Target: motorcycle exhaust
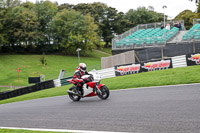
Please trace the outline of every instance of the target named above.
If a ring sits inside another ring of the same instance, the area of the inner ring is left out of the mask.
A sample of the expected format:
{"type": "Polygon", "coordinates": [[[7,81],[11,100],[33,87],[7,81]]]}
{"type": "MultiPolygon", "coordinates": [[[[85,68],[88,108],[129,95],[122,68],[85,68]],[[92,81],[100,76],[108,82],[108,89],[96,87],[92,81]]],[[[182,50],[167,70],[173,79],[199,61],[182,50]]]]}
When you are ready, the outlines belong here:
{"type": "Polygon", "coordinates": [[[78,96],[83,97],[83,96],[70,90],[67,91],[67,92],[74,95],[78,96]]]}

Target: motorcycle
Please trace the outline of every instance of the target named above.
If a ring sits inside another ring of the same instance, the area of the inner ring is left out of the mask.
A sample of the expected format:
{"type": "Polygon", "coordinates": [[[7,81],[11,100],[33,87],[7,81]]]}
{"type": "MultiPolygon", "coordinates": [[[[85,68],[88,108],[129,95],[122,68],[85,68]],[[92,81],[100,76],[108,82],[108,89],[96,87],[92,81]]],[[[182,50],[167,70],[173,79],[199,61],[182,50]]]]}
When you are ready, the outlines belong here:
{"type": "Polygon", "coordinates": [[[110,93],[108,88],[103,84],[100,84],[101,78],[101,77],[97,71],[95,70],[93,70],[89,72],[89,75],[84,75],[83,74],[82,79],[87,79],[88,82],[83,84],[82,87],[82,89],[79,89],[80,84],[75,82],[71,79],[66,81],[71,82],[71,83],[75,85],[73,86],[67,91],[71,100],[75,101],[79,101],[81,98],[88,97],[97,96],[101,99],[104,100],[108,98],[110,93]]]}

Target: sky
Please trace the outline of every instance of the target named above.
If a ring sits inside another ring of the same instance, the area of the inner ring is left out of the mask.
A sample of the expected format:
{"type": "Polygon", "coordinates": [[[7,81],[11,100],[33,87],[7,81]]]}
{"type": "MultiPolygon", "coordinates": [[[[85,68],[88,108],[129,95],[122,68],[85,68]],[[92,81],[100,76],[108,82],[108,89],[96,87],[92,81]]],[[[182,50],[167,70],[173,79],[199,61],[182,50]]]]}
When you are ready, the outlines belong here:
{"type": "MultiPolygon", "coordinates": [[[[116,8],[119,11],[121,11],[125,13],[130,9],[135,9],[135,10],[139,7],[143,6],[145,7],[152,6],[154,7],[154,11],[161,13],[164,13],[170,17],[167,18],[172,19],[178,15],[181,12],[187,9],[188,9],[194,12],[197,8],[197,7],[194,1],[192,2],[188,0],[49,0],[53,2],[57,1],[59,5],[64,3],[75,4],[82,3],[86,3],[101,2],[107,4],[107,6],[116,8]],[[165,5],[168,7],[164,9],[162,7],[165,5]]],[[[28,0],[26,1],[30,1],[35,3],[35,0],[28,0]]],[[[23,0],[21,1],[25,1],[27,0],[23,0]]]]}

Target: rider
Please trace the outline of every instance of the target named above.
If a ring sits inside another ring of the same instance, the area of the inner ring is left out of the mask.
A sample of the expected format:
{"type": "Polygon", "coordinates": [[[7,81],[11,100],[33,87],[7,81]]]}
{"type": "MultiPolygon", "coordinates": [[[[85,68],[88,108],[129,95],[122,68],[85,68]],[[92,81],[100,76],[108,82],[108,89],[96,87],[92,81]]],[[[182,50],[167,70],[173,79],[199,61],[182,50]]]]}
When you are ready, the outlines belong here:
{"type": "Polygon", "coordinates": [[[88,74],[86,75],[90,74],[86,71],[87,67],[85,63],[81,63],[80,62],[79,67],[76,68],[74,75],[72,80],[77,83],[77,88],[78,86],[77,90],[78,88],[82,93],[82,87],[85,82],[88,82],[88,78],[84,79],[81,78],[83,75],[88,74]]]}

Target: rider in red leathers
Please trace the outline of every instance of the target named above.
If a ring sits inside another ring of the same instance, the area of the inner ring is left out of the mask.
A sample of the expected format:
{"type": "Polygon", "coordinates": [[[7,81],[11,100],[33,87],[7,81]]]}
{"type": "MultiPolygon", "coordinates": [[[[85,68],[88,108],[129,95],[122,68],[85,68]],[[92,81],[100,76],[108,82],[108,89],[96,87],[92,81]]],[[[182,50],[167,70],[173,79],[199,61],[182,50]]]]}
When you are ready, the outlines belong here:
{"type": "Polygon", "coordinates": [[[88,82],[88,79],[82,79],[81,77],[86,74],[88,74],[88,72],[86,70],[86,64],[85,63],[81,63],[80,62],[79,67],[76,68],[78,69],[76,69],[72,80],[77,83],[77,88],[78,86],[77,90],[78,88],[77,92],[79,93],[80,90],[82,94],[82,87],[85,82],[88,82]]]}

